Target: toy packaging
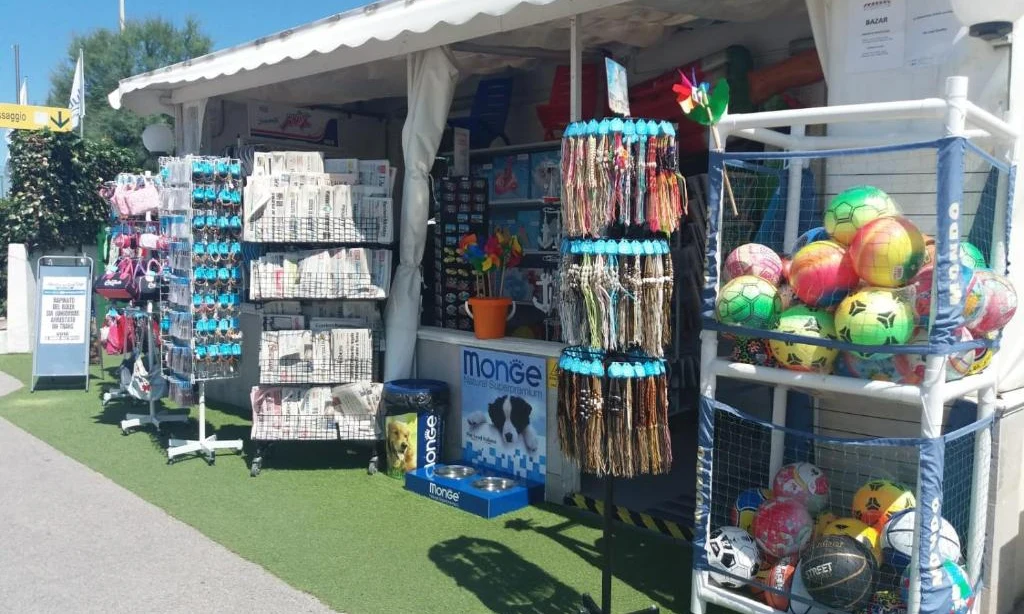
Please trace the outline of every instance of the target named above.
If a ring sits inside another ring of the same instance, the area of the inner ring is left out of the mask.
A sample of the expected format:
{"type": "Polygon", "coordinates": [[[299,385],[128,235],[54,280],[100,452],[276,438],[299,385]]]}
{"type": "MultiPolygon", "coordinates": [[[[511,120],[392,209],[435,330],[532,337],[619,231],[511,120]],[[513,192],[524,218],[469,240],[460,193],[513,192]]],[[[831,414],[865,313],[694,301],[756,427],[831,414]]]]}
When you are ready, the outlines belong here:
{"type": "Polygon", "coordinates": [[[530,155],[531,181],[531,198],[561,198],[561,151],[536,152],[530,155]]]}
{"type": "Polygon", "coordinates": [[[499,156],[494,158],[490,172],[490,201],[495,202],[506,200],[522,200],[530,197],[530,154],[515,154],[506,156],[499,156]]]}

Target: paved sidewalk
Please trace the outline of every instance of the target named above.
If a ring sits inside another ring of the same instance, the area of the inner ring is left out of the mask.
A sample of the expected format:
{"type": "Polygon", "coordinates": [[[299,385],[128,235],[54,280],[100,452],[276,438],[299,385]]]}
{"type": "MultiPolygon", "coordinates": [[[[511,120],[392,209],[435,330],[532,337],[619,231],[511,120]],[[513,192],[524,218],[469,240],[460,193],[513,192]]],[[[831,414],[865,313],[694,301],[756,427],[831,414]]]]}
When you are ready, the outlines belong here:
{"type": "MultiPolygon", "coordinates": [[[[291,587],[258,566],[243,559],[145,501],[0,418],[0,607],[3,611],[23,613],[54,612],[253,613],[327,613],[332,611],[313,597],[291,587]]],[[[0,396],[16,390],[21,384],[0,372],[0,396]]]]}

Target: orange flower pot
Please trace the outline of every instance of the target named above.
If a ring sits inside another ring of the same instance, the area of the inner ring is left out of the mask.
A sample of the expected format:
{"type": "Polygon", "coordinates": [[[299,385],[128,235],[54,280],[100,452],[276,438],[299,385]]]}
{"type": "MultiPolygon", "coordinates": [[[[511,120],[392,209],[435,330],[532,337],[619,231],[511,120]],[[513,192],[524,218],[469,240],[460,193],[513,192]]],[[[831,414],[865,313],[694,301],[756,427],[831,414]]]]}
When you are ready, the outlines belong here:
{"type": "Polygon", "coordinates": [[[464,305],[464,309],[474,323],[474,332],[476,337],[480,339],[493,339],[505,337],[506,323],[515,313],[515,305],[510,298],[502,297],[475,297],[467,300],[464,305]]]}

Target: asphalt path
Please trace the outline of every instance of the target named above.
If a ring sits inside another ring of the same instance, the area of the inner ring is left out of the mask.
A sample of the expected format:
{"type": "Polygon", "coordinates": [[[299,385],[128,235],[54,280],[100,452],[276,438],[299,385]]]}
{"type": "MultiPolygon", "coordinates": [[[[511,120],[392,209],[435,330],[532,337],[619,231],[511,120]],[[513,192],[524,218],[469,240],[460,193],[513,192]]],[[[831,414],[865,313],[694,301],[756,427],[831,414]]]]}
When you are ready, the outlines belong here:
{"type": "MultiPolygon", "coordinates": [[[[205,612],[230,613],[327,613],[333,611],[308,594],[296,590],[258,566],[239,557],[182,522],[0,418],[0,611],[23,613],[116,613],[120,612],[187,613],[205,612]]],[[[0,397],[20,388],[20,382],[0,372],[0,397]]]]}

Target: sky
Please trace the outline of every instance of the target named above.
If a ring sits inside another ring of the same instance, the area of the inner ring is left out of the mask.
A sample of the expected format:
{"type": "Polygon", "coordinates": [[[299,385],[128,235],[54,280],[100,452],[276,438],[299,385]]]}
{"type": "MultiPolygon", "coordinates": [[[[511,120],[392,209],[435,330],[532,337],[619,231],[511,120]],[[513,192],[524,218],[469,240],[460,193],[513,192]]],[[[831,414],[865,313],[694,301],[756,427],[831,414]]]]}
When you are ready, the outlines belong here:
{"type": "MultiPolygon", "coordinates": [[[[0,103],[17,102],[13,45],[20,45],[21,76],[28,78],[29,104],[46,104],[51,70],[65,57],[69,42],[74,34],[85,34],[97,28],[118,28],[118,0],[42,0],[38,3],[21,0],[4,1],[2,26],[0,30],[0,103]]],[[[179,25],[189,16],[197,18],[206,34],[212,38],[214,49],[221,49],[245,42],[360,6],[370,4],[370,0],[247,0],[241,4],[212,2],[208,0],[125,0],[127,18],[131,20],[160,16],[179,25]]],[[[7,160],[6,144],[0,138],[0,164],[7,160]]]]}

